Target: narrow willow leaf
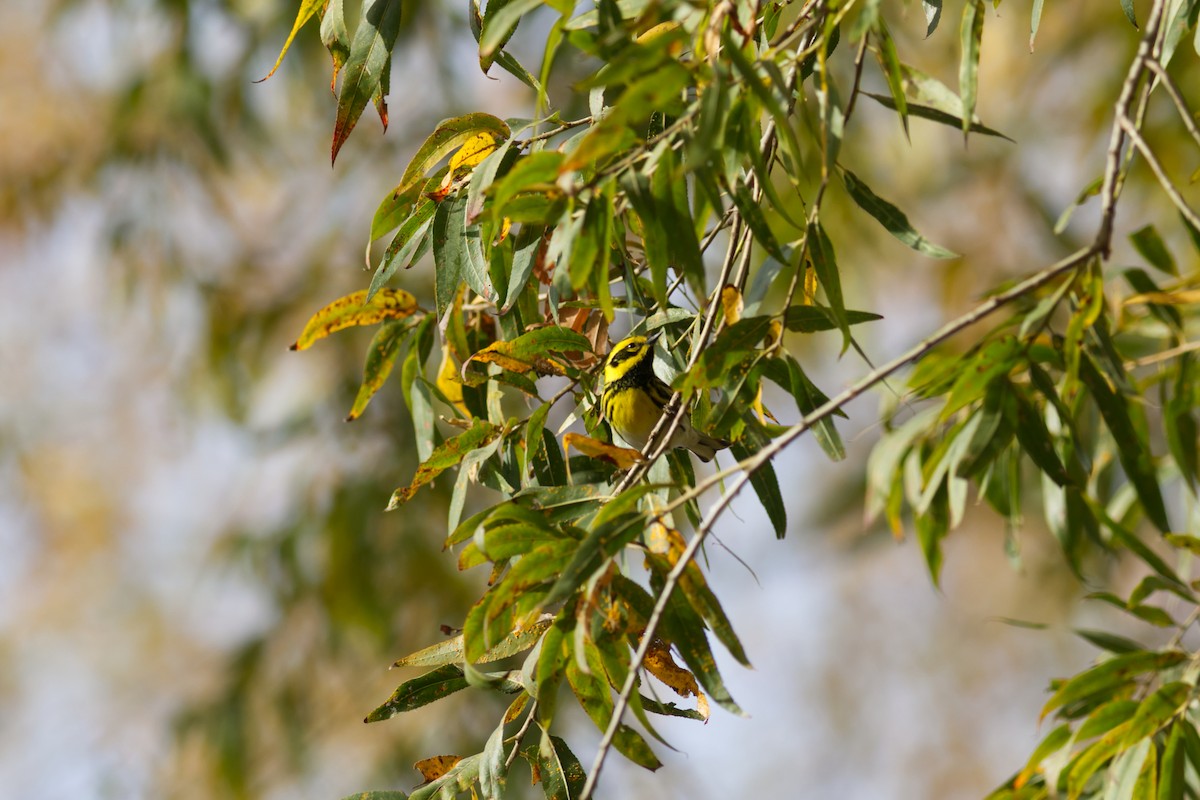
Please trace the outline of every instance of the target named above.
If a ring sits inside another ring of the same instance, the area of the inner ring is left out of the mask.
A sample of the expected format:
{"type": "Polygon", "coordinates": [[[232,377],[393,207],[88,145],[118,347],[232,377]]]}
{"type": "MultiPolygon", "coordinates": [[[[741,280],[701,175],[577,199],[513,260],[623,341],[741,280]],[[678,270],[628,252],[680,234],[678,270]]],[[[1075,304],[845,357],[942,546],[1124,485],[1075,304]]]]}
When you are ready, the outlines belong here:
{"type": "Polygon", "coordinates": [[[386,289],[378,292],[368,303],[366,289],[341,298],[324,307],[310,318],[300,336],[288,349],[300,352],[319,340],[348,327],[371,325],[388,320],[400,320],[412,315],[418,310],[415,298],[409,293],[402,290],[386,289]]]}
{"type": "Polygon", "coordinates": [[[730,196],[741,215],[742,220],[748,225],[756,241],[774,258],[781,263],[788,261],[777,239],[769,226],[761,207],[754,199],[749,190],[743,182],[739,181],[730,196]]]}
{"type": "Polygon", "coordinates": [[[549,735],[543,728],[539,744],[529,744],[521,751],[522,755],[530,764],[531,768],[538,777],[547,800],[572,800],[580,796],[586,780],[586,775],[578,759],[561,738],[549,735]]]}
{"type": "Polygon", "coordinates": [[[1040,26],[1044,0],[1033,0],[1031,14],[1029,46],[1030,52],[1033,53],[1035,40],[1040,26]]]}
{"type": "Polygon", "coordinates": [[[335,162],[339,151],[381,83],[384,68],[387,64],[399,31],[402,0],[368,0],[364,3],[362,16],[351,43],[349,55],[344,70],[343,84],[339,96],[333,137],[331,161],[335,162]]]}
{"type": "Polygon", "coordinates": [[[902,80],[901,67],[895,43],[883,18],[878,17],[876,30],[879,46],[877,56],[883,73],[902,123],[903,129],[907,140],[909,133],[907,104],[902,80]]]}
{"type": "Polygon", "coordinates": [[[254,82],[262,82],[272,77],[279,67],[298,32],[321,7],[323,0],[303,0],[288,36],[272,68],[266,76],[254,82]]]}
{"type": "Polygon", "coordinates": [[[1129,235],[1130,240],[1136,250],[1153,266],[1161,271],[1178,276],[1179,274],[1178,268],[1169,250],[1153,225],[1146,225],[1129,235]]]}
{"type": "Polygon", "coordinates": [[[542,0],[510,0],[506,2],[498,2],[491,0],[488,4],[479,41],[480,65],[485,73],[498,50],[504,46],[515,30],[522,16],[528,13],[542,4],[542,0]]]}
{"type": "MultiPolygon", "coordinates": [[[[831,311],[824,307],[816,305],[800,305],[789,307],[785,313],[784,323],[786,328],[791,331],[807,333],[826,331],[837,329],[838,324],[831,311]]],[[[863,311],[847,309],[845,315],[847,321],[850,326],[883,319],[882,315],[863,311]]]]}
{"type": "Polygon", "coordinates": [[[1137,494],[1146,515],[1161,532],[1166,533],[1171,529],[1147,439],[1134,424],[1131,414],[1131,407],[1123,395],[1112,390],[1089,354],[1080,362],[1080,378],[1087,387],[1114,439],[1121,465],[1137,494]]]}
{"type": "Polygon", "coordinates": [[[811,257],[813,268],[830,304],[831,311],[843,335],[842,353],[848,349],[852,341],[840,281],[839,271],[833,246],[819,221],[810,224],[807,234],[808,249],[811,257]]]}
{"type": "Polygon", "coordinates": [[[501,800],[507,780],[506,754],[504,746],[504,725],[503,720],[493,732],[485,745],[480,764],[479,781],[480,793],[484,800],[501,800]]]}
{"type": "Polygon", "coordinates": [[[940,22],[942,13],[942,0],[922,0],[923,7],[927,26],[926,34],[926,38],[932,35],[940,22]]]}
{"type": "Polygon", "coordinates": [[[1074,633],[1094,645],[1110,652],[1119,654],[1143,651],[1145,647],[1136,641],[1105,631],[1082,629],[1076,629],[1074,633]]]}
{"type": "MultiPolygon", "coordinates": [[[[600,657],[593,642],[585,638],[583,642],[583,652],[579,654],[588,668],[586,672],[581,668],[577,657],[568,657],[565,673],[568,683],[583,709],[600,730],[605,730],[611,721],[613,710],[613,703],[608,686],[598,678],[604,673],[600,657]]],[[[623,724],[618,726],[613,742],[614,747],[633,762],[654,771],[662,765],[644,739],[633,729],[623,724]]]]}
{"type": "Polygon", "coordinates": [[[385,324],[374,336],[369,346],[361,384],[346,420],[348,422],[359,418],[370,401],[386,381],[390,374],[411,326],[403,322],[398,321],[385,324]]]}
{"type": "Polygon", "coordinates": [[[480,112],[474,112],[465,115],[443,120],[420,146],[410,162],[395,192],[402,193],[419,181],[440,161],[481,133],[489,133],[499,142],[505,142],[512,134],[507,124],[495,116],[480,112]]]}
{"type": "Polygon", "coordinates": [[[345,64],[350,52],[350,36],[344,18],[343,0],[329,0],[323,13],[320,28],[320,40],[330,54],[332,62],[332,74],[330,84],[330,91],[335,92],[338,74],[345,64]]]}
{"type": "Polygon", "coordinates": [[[494,184],[492,213],[497,216],[504,216],[509,202],[520,193],[544,186],[552,188],[561,170],[564,158],[561,152],[554,151],[539,151],[518,159],[506,175],[494,184]]]}
{"type": "Polygon", "coordinates": [[[982,0],[966,0],[960,30],[960,38],[962,50],[959,73],[959,87],[963,105],[962,128],[965,138],[970,131],[970,122],[973,117],[976,106],[980,49],[984,19],[984,8],[982,0]]]}
{"type": "Polygon", "coordinates": [[[1040,717],[1044,718],[1055,710],[1113,688],[1147,672],[1157,672],[1176,665],[1187,659],[1187,654],[1173,650],[1162,652],[1138,652],[1118,655],[1077,675],[1059,687],[1043,707],[1040,717]]]}
{"type": "Polygon", "coordinates": [[[460,759],[441,777],[414,790],[407,800],[443,800],[443,798],[453,798],[472,790],[479,777],[481,753],[460,759]]]}
{"type": "Polygon", "coordinates": [[[492,363],[512,372],[523,373],[534,371],[541,375],[563,375],[566,371],[560,363],[566,360],[563,354],[568,353],[582,354],[591,353],[591,343],[586,337],[568,328],[556,326],[548,326],[530,331],[510,341],[497,341],[472,355],[463,367],[476,363],[492,363]]]}
{"type": "Polygon", "coordinates": [[[1127,18],[1135,29],[1140,29],[1135,14],[1133,0],[1120,0],[1121,7],[1127,18]]]}
{"type": "Polygon", "coordinates": [[[420,487],[430,482],[445,470],[460,463],[468,452],[491,441],[500,432],[495,426],[484,420],[476,419],[470,429],[447,440],[433,451],[431,455],[420,465],[414,478],[410,485],[396,490],[390,500],[386,510],[393,510],[409,500],[420,487]]]}
{"type": "Polygon", "coordinates": [[[479,225],[469,225],[466,220],[466,197],[460,196],[443,201],[438,206],[433,219],[432,242],[436,272],[435,281],[435,292],[438,320],[442,320],[464,281],[475,293],[486,299],[493,298],[494,292],[483,256],[479,225]]]}
{"type": "Polygon", "coordinates": [[[412,214],[406,219],[389,244],[373,276],[367,295],[368,302],[401,269],[408,269],[428,251],[430,242],[429,237],[433,218],[437,210],[438,205],[428,198],[422,198],[414,209],[412,214]]]}
{"type": "MultiPolygon", "coordinates": [[[[909,116],[921,118],[956,128],[961,128],[963,121],[962,114],[952,114],[935,107],[916,102],[910,101],[907,106],[909,116]]],[[[969,128],[970,132],[1004,139],[1008,141],[1015,141],[1010,137],[999,131],[986,126],[976,121],[972,121],[969,128]]],[[[890,96],[869,92],[860,93],[870,97],[886,107],[896,111],[895,102],[890,96]]]]}
{"type": "MultiPolygon", "coordinates": [[[[679,587],[694,610],[705,620],[722,643],[740,664],[747,667],[751,666],[744,649],[719,601],[709,586],[699,566],[693,560],[686,567],[680,577],[679,587]]],[[[665,558],[664,571],[668,571],[677,564],[685,548],[684,540],[678,532],[671,531],[670,549],[665,558]]],[[[663,560],[663,556],[648,555],[648,557],[663,560]]],[[[682,696],[688,695],[677,691],[682,696]]]]}
{"type": "Polygon", "coordinates": [[[1187,764],[1186,746],[1182,729],[1193,724],[1187,720],[1179,720],[1171,725],[1162,754],[1157,800],[1183,800],[1186,796],[1185,772],[1187,764]]]}
{"type": "Polygon", "coordinates": [[[1069,723],[1064,723],[1053,730],[1038,744],[1025,765],[1015,779],[1014,783],[1018,788],[1027,783],[1038,771],[1042,763],[1047,757],[1061,749],[1070,741],[1072,731],[1069,723]]]}
{"type": "Polygon", "coordinates": [[[958,254],[929,241],[912,227],[905,213],[895,206],[877,195],[849,169],[843,169],[841,173],[848,192],[857,205],[878,221],[890,234],[910,248],[934,258],[943,259],[959,258],[958,254]]]}
{"type": "Polygon", "coordinates": [[[1195,691],[1195,686],[1182,682],[1170,682],[1162,686],[1140,703],[1137,711],[1133,717],[1123,743],[1123,747],[1129,748],[1139,741],[1154,735],[1184,709],[1191,700],[1195,691]]]}
{"type": "Polygon", "coordinates": [[[427,705],[453,693],[466,688],[468,684],[462,668],[456,665],[446,665],[400,685],[388,701],[368,714],[364,722],[375,722],[389,719],[395,715],[427,705]]]}
{"type": "Polygon", "coordinates": [[[342,800],[407,800],[408,796],[404,792],[393,790],[384,790],[382,791],[371,791],[361,792],[342,798],[342,800]]]}

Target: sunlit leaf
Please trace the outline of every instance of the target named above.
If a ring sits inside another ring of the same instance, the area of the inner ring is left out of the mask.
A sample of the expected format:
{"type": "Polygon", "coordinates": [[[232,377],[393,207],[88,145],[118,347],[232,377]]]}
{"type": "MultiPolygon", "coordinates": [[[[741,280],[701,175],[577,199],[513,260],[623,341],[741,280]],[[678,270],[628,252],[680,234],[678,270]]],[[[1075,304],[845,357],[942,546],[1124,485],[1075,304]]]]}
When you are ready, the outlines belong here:
{"type": "Polygon", "coordinates": [[[423,784],[429,783],[442,777],[452,768],[462,760],[462,756],[456,755],[441,755],[423,759],[414,763],[413,768],[419,771],[423,779],[423,784]]]}
{"type": "Polygon", "coordinates": [[[521,752],[529,763],[533,772],[535,781],[541,783],[546,800],[573,800],[581,795],[586,779],[586,775],[578,759],[571,751],[565,741],[556,736],[551,736],[543,728],[539,743],[527,745],[521,752]]]}
{"type": "Polygon", "coordinates": [[[443,120],[422,144],[409,163],[395,192],[400,194],[422,179],[438,162],[482,133],[489,133],[498,143],[507,140],[512,133],[507,124],[495,116],[480,112],[475,112],[443,120]]]}
{"type": "Polygon", "coordinates": [[[281,64],[297,33],[322,6],[323,0],[302,0],[291,30],[273,66],[267,75],[255,82],[262,82],[272,77],[281,64]]]}
{"type": "Polygon", "coordinates": [[[1184,661],[1188,656],[1184,652],[1172,650],[1163,652],[1137,652],[1117,655],[1110,659],[1077,675],[1062,685],[1043,706],[1040,716],[1044,718],[1051,712],[1070,704],[1108,690],[1148,672],[1161,671],[1184,661]]]}
{"type": "Polygon", "coordinates": [[[616,465],[618,469],[625,470],[629,469],[642,460],[640,452],[634,449],[616,446],[581,434],[566,433],[562,441],[564,450],[568,452],[573,447],[581,453],[590,457],[606,460],[616,465]]]}
{"type": "Polygon", "coordinates": [[[591,344],[586,337],[568,328],[556,326],[548,326],[530,331],[510,341],[498,341],[472,355],[464,366],[487,363],[496,364],[508,371],[519,373],[536,372],[541,375],[563,375],[566,371],[561,363],[567,359],[563,354],[591,352],[591,344]]]}
{"type": "Polygon", "coordinates": [[[367,291],[363,290],[341,298],[323,308],[310,318],[300,336],[289,348],[294,351],[305,350],[318,340],[349,327],[371,325],[388,320],[401,320],[414,314],[418,309],[415,297],[403,290],[385,289],[378,292],[367,302],[367,291]]]}

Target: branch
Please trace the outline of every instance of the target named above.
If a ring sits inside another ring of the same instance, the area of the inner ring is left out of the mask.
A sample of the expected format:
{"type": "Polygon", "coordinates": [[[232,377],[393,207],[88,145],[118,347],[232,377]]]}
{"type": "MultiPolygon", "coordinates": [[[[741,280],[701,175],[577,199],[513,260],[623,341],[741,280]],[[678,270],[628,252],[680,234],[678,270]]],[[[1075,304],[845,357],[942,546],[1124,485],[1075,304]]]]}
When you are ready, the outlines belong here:
{"type": "Polygon", "coordinates": [[[1132,122],[1126,118],[1121,118],[1121,124],[1133,145],[1143,156],[1158,180],[1159,184],[1184,218],[1195,228],[1200,229],[1200,218],[1179,193],[1172,183],[1159,162],[1146,142],[1141,136],[1132,122]]]}

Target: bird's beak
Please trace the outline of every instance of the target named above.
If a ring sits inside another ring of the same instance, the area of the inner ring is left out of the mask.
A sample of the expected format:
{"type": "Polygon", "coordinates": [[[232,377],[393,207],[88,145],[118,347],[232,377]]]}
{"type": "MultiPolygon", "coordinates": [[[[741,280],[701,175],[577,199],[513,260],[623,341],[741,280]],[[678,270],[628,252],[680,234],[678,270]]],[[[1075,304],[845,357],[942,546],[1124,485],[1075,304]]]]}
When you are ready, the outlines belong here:
{"type": "Polygon", "coordinates": [[[662,329],[660,329],[647,337],[646,340],[647,344],[653,346],[662,335],[662,329]]]}

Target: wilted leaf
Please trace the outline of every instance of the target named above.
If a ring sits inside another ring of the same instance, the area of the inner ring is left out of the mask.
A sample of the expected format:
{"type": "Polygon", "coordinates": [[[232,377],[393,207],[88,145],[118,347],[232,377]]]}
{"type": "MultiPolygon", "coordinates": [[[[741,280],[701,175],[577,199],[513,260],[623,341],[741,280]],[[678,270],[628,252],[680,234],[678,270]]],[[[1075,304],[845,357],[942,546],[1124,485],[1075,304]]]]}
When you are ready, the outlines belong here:
{"type": "Polygon", "coordinates": [[[706,722],[710,712],[706,696],[702,693],[694,676],[675,662],[666,643],[659,639],[655,639],[647,651],[643,664],[645,669],[682,697],[696,696],[697,700],[697,710],[706,722]]]}
{"type": "Polygon", "coordinates": [[[642,460],[641,454],[638,450],[612,445],[581,434],[566,433],[562,440],[564,451],[569,452],[572,447],[584,455],[604,460],[614,464],[621,470],[628,470],[634,466],[642,460]]]}
{"type": "Polygon", "coordinates": [[[398,320],[406,318],[419,310],[415,298],[406,291],[394,289],[381,289],[368,302],[366,289],[338,299],[323,308],[310,318],[298,340],[290,346],[291,350],[298,351],[306,349],[319,340],[348,327],[371,325],[387,320],[398,320]]]}
{"type": "Polygon", "coordinates": [[[456,755],[441,755],[423,759],[414,763],[413,768],[421,773],[423,780],[422,785],[429,783],[443,776],[454,766],[462,760],[462,756],[456,755]]]}

